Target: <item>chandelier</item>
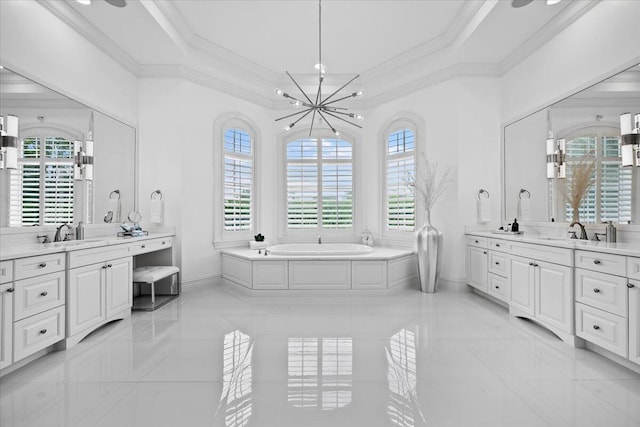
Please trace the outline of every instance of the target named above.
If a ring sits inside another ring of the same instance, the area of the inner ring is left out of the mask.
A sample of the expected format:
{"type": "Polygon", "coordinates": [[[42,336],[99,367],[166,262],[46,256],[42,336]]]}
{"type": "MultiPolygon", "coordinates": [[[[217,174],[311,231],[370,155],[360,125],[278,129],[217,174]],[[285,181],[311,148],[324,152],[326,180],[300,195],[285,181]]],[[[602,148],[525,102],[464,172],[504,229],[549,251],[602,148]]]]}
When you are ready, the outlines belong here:
{"type": "Polygon", "coordinates": [[[336,137],[340,137],[340,132],[332,125],[328,118],[339,120],[359,128],[363,127],[348,119],[364,120],[364,116],[351,112],[349,112],[347,108],[336,105],[339,101],[364,95],[362,90],[340,96],[339,93],[354,81],[361,76],[357,75],[344,84],[338,89],[326,97],[322,98],[322,86],[327,67],[322,63],[322,23],[321,19],[322,13],[321,0],[319,0],[319,21],[318,30],[319,36],[318,63],[314,66],[318,73],[318,88],[313,101],[312,96],[307,95],[294,78],[287,70],[285,72],[302,94],[304,99],[299,99],[287,93],[280,89],[275,89],[275,93],[289,100],[290,103],[296,107],[301,107],[301,111],[278,118],[274,121],[280,121],[291,117],[293,121],[283,129],[287,132],[299,122],[310,114],[312,114],[309,136],[311,136],[316,116],[317,115],[327,124],[336,137]]]}

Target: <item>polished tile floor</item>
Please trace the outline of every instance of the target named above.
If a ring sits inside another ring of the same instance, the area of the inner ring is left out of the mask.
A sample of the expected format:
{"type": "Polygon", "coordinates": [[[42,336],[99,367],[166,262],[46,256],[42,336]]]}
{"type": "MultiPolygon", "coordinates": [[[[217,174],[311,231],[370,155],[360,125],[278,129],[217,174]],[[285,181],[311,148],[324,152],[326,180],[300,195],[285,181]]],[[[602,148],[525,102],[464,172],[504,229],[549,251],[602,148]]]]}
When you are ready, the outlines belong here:
{"type": "Polygon", "coordinates": [[[330,426],[334,427],[421,426],[640,426],[640,376],[589,351],[571,348],[537,326],[509,316],[505,310],[472,293],[446,290],[430,295],[409,289],[387,296],[347,297],[260,297],[243,295],[224,287],[192,286],[177,300],[153,313],[134,312],[130,320],[115,322],[94,333],[72,349],[50,354],[0,380],[0,424],[4,427],[35,426],[166,426],[287,427],[330,426]]]}

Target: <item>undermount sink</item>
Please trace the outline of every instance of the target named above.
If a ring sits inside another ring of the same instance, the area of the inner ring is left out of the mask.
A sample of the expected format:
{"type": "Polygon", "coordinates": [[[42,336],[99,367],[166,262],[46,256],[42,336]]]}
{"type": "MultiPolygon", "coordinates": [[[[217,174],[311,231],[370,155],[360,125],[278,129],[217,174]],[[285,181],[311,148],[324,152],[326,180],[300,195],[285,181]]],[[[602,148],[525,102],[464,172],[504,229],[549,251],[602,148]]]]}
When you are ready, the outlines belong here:
{"type": "Polygon", "coordinates": [[[567,237],[542,236],[540,236],[536,238],[539,240],[558,241],[560,241],[570,243],[586,244],[589,243],[589,240],[575,239],[567,237]]]}
{"type": "Polygon", "coordinates": [[[102,241],[99,239],[95,239],[91,240],[73,240],[67,241],[55,242],[51,245],[54,247],[71,247],[83,245],[88,244],[96,243],[102,241]]]}

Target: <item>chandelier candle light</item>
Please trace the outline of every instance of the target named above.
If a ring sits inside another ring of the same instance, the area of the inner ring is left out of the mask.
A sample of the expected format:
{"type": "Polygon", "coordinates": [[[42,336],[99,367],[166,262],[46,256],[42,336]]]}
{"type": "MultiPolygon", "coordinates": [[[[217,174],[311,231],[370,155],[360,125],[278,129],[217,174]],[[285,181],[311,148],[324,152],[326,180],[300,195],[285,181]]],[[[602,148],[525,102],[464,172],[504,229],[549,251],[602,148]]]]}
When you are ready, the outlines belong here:
{"type": "Polygon", "coordinates": [[[318,63],[314,66],[318,73],[318,87],[314,100],[308,95],[304,91],[290,73],[286,71],[287,76],[291,79],[303,96],[304,101],[294,97],[280,89],[275,89],[275,93],[289,100],[291,104],[297,107],[304,107],[300,111],[275,119],[278,121],[289,118],[297,118],[283,129],[287,132],[299,122],[310,114],[312,114],[309,135],[310,137],[312,132],[316,113],[327,124],[336,137],[340,137],[340,132],[329,122],[328,117],[337,119],[359,128],[363,127],[348,119],[364,120],[364,116],[352,112],[348,112],[348,108],[340,107],[335,104],[346,99],[362,96],[364,91],[360,90],[334,99],[334,97],[354,81],[359,78],[358,74],[328,96],[324,98],[322,96],[322,86],[327,67],[322,63],[322,49],[321,0],[319,0],[319,48],[318,63]]]}

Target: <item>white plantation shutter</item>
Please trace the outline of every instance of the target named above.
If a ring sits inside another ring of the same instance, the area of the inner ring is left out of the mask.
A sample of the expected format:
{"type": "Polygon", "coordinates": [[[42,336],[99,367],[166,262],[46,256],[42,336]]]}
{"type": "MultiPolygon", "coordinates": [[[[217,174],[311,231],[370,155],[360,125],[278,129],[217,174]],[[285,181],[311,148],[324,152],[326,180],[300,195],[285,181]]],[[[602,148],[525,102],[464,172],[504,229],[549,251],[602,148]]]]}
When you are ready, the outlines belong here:
{"type": "Polygon", "coordinates": [[[406,128],[395,131],[389,134],[386,143],[386,198],[387,230],[404,231],[413,231],[415,226],[415,197],[407,186],[407,179],[415,174],[415,133],[410,129],[406,128]]]}
{"type": "Polygon", "coordinates": [[[252,229],[253,171],[253,141],[249,133],[241,129],[231,128],[226,131],[224,137],[224,186],[223,190],[224,196],[224,231],[246,231],[252,229]]]}
{"type": "MultiPolygon", "coordinates": [[[[595,156],[596,164],[594,175],[594,184],[589,190],[579,210],[581,222],[596,223],[611,221],[618,223],[624,223],[631,220],[632,168],[621,167],[620,138],[616,136],[612,136],[610,132],[600,131],[591,132],[591,135],[575,137],[567,141],[567,159],[568,163],[579,161],[582,156],[595,156]]],[[[567,203],[565,209],[566,221],[572,221],[572,210],[567,203]]],[[[568,168],[569,175],[572,168],[568,168]]]]}
{"type": "Polygon", "coordinates": [[[74,215],[73,144],[69,138],[57,136],[50,136],[41,132],[40,136],[32,136],[21,139],[20,150],[17,170],[11,172],[10,183],[11,200],[10,209],[10,226],[21,226],[72,223],[74,215]]]}
{"type": "Polygon", "coordinates": [[[305,138],[288,143],[286,147],[287,157],[287,221],[289,229],[345,229],[353,227],[353,145],[349,142],[334,138],[305,138]]]}

